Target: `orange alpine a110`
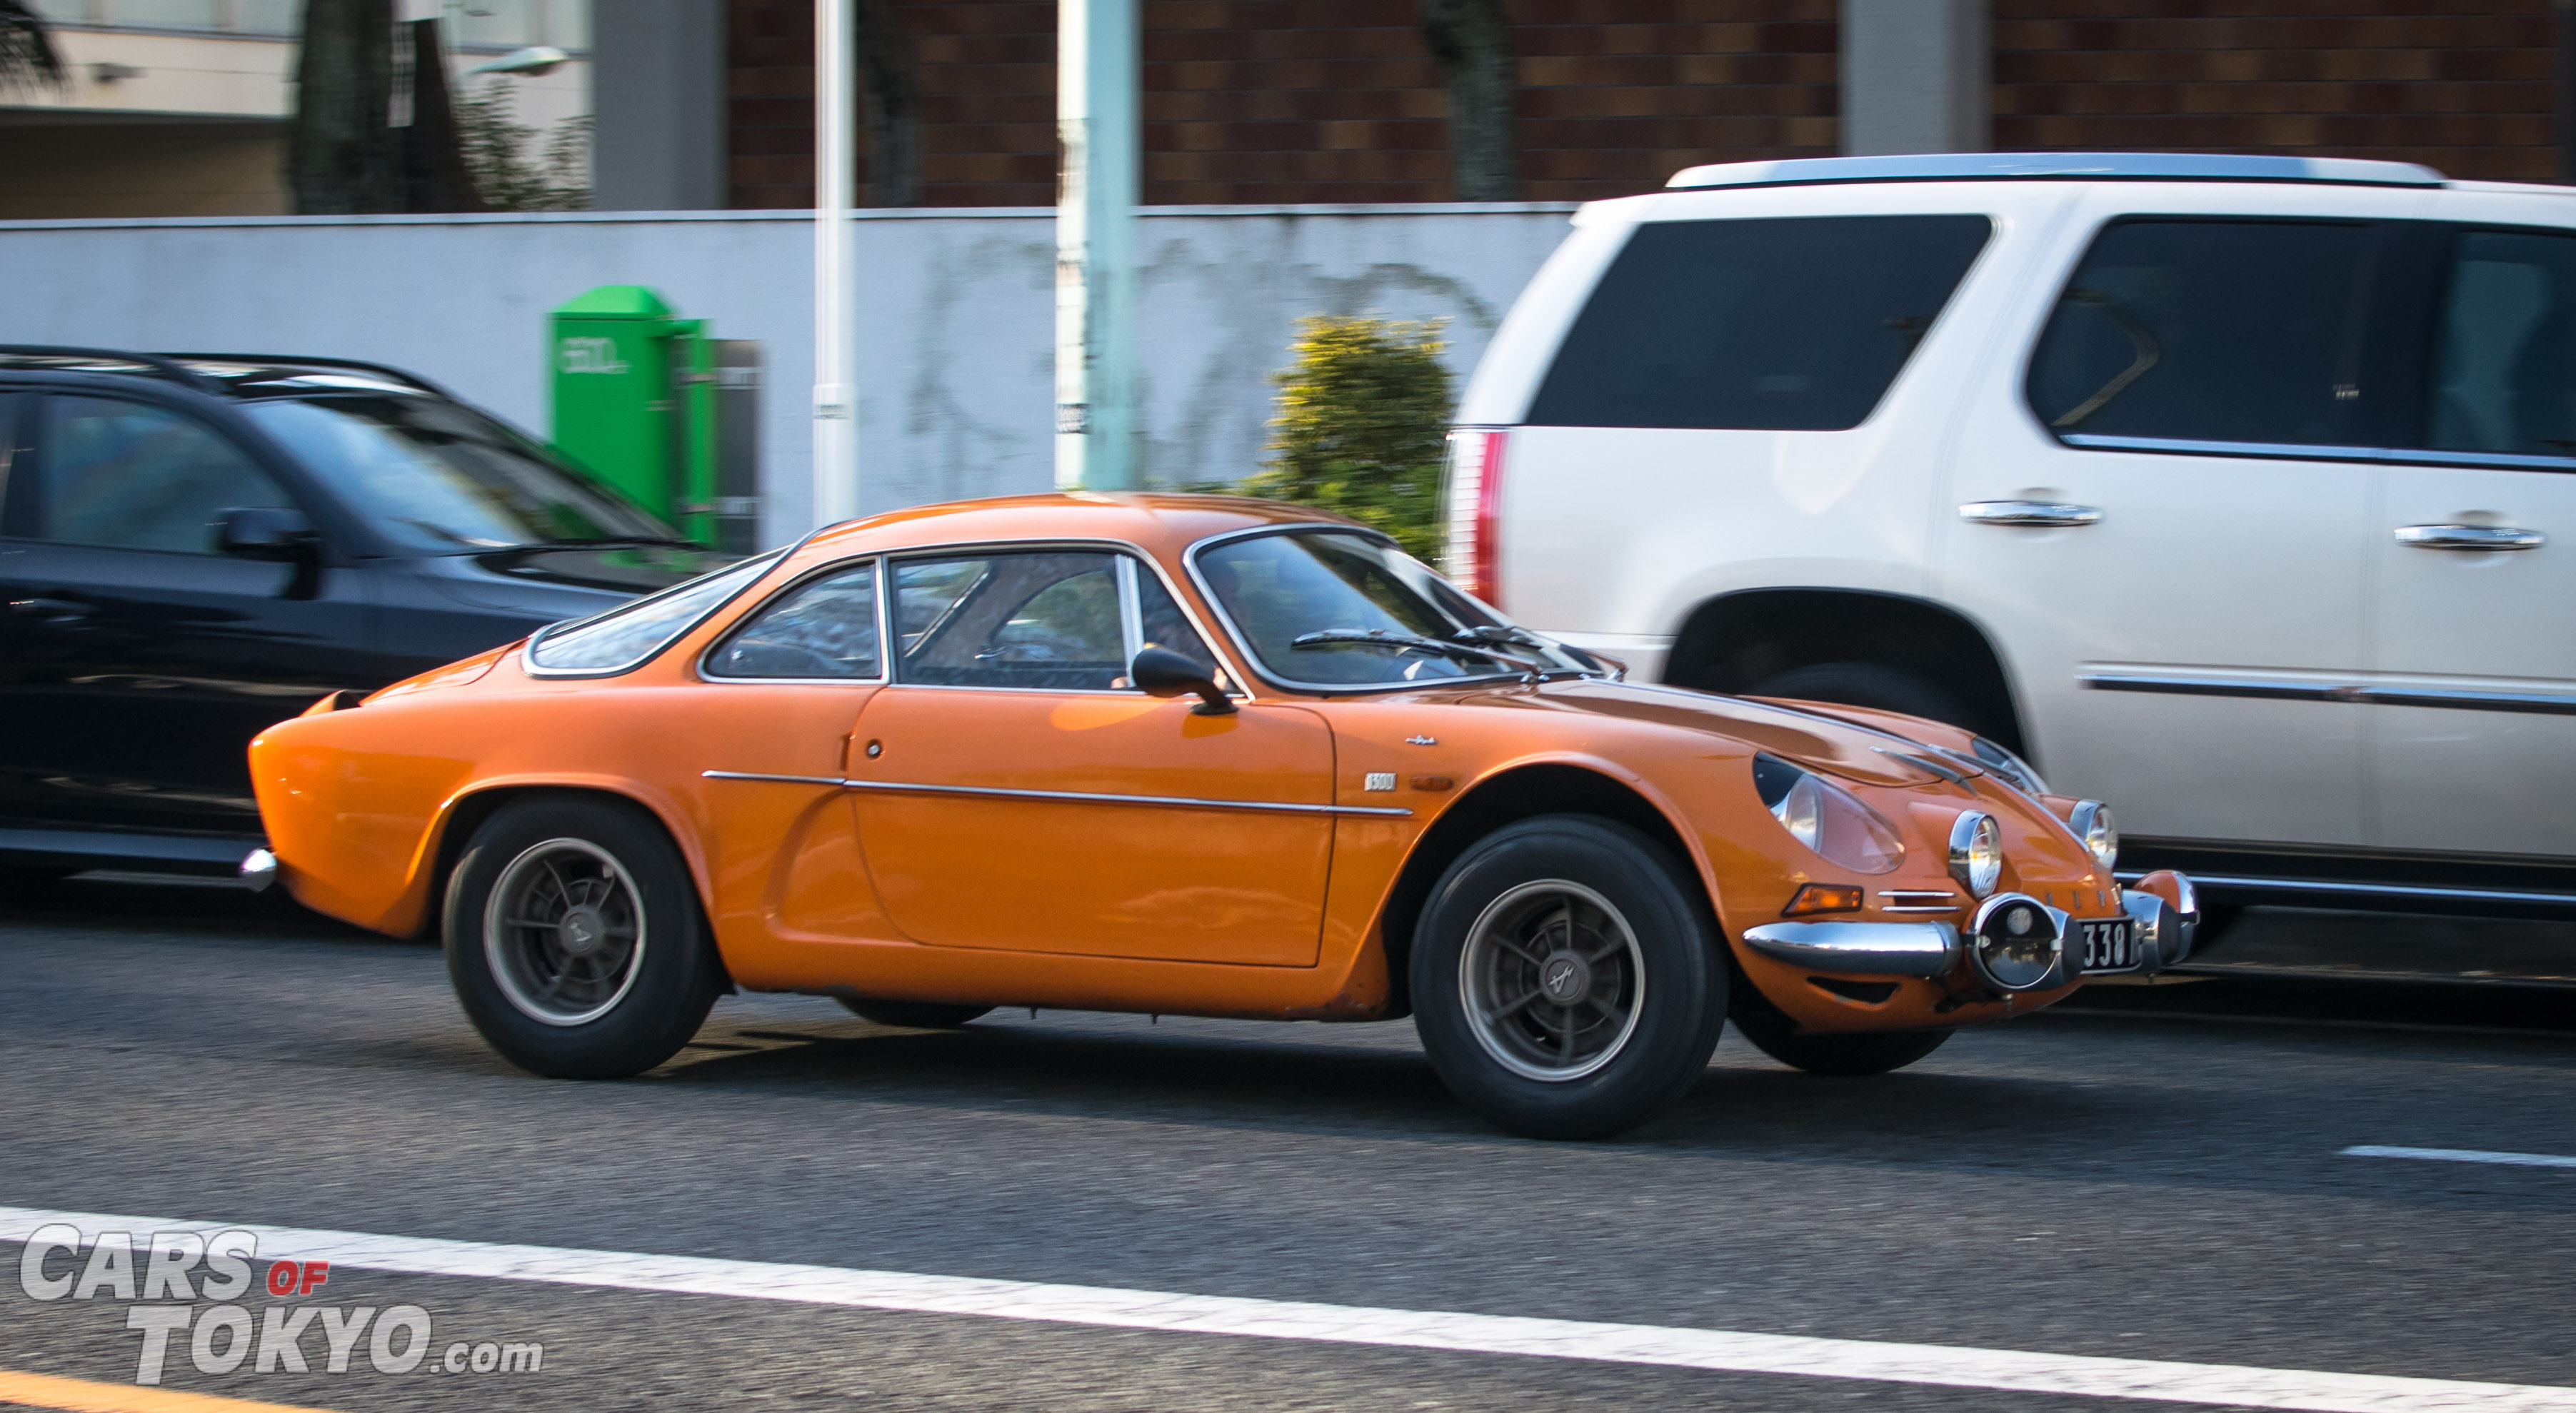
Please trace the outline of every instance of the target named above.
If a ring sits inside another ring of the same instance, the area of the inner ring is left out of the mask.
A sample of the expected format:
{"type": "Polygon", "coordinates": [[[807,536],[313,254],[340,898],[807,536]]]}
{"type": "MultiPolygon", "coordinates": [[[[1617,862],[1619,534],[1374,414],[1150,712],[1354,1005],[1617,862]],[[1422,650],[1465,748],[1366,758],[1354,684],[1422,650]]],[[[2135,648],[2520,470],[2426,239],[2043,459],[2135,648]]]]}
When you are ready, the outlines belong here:
{"type": "Polygon", "coordinates": [[[827,995],[884,1024],[955,1027],[999,1005],[1333,1021],[1414,1018],[1431,1063],[1462,1102],[1506,1128],[1543,1137],[1607,1136],[1646,1120],[1702,1074],[1727,1018],[1770,1056],[1814,1072],[1876,1074],[1921,1059],[1956,1027],[2038,1009],[2100,971],[2156,971],[2187,951],[2197,912],[2186,879],[2156,874],[2123,893],[2108,810],[2051,794],[2010,751],[1947,726],[1852,708],[1758,701],[1622,683],[1619,666],[1516,627],[1368,529],[1292,506],[1210,496],[1050,495],[930,507],[870,518],[358,699],[343,693],[262,734],[250,754],[276,872],[304,904],[389,934],[441,928],[455,990],[481,1034],[516,1065],[552,1077],[628,1076],[669,1059],[728,987],[827,995]]]}

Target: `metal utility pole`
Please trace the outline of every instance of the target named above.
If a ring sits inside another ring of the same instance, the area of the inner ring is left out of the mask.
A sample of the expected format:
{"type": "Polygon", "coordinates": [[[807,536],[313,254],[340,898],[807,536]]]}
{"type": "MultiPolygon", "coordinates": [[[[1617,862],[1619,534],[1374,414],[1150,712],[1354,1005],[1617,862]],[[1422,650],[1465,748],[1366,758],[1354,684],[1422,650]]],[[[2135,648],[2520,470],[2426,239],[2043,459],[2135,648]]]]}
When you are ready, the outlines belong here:
{"type": "Polygon", "coordinates": [[[812,496],[815,524],[824,526],[858,515],[851,242],[855,148],[853,82],[855,0],[816,0],[815,358],[812,397],[812,496]]]}
{"type": "Polygon", "coordinates": [[[1120,489],[1137,485],[1134,357],[1137,284],[1133,233],[1140,165],[1138,0],[1060,0],[1059,127],[1062,155],[1058,217],[1055,481],[1063,489],[1120,489]]]}

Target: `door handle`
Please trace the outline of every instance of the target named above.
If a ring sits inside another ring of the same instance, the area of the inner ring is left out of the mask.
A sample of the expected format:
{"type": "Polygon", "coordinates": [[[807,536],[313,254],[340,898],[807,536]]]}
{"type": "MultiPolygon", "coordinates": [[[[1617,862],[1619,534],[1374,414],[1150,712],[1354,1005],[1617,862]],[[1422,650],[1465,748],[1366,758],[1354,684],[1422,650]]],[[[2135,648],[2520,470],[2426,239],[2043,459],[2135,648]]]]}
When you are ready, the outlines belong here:
{"type": "Polygon", "coordinates": [[[2520,551],[2540,548],[2547,542],[2543,532],[2512,527],[2457,524],[2423,524],[2398,527],[2394,534],[2400,544],[2423,549],[2480,552],[2520,551]]]}
{"type": "Polygon", "coordinates": [[[37,597],[10,601],[9,608],[12,616],[37,618],[48,624],[64,624],[87,617],[95,611],[92,605],[60,599],[37,597]]]}
{"type": "Polygon", "coordinates": [[[1971,523],[2028,528],[2080,527],[2097,523],[2103,516],[2098,508],[2075,504],[2022,500],[1968,502],[1958,507],[1961,518],[1971,523]]]}

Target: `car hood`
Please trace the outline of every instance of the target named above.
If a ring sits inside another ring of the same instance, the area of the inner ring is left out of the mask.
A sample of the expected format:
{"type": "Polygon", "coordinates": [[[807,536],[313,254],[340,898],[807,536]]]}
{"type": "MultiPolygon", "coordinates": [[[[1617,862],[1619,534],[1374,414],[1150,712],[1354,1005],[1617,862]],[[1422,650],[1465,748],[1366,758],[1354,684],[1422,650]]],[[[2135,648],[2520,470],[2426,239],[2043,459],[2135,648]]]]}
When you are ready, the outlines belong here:
{"type": "Polygon", "coordinates": [[[1876,785],[1907,787],[1982,773],[1975,765],[1938,755],[1921,742],[1818,713],[1746,699],[1655,685],[1586,680],[1546,684],[1537,690],[1487,694],[1486,700],[1530,708],[1582,712],[1722,736],[1831,775],[1876,785]]]}

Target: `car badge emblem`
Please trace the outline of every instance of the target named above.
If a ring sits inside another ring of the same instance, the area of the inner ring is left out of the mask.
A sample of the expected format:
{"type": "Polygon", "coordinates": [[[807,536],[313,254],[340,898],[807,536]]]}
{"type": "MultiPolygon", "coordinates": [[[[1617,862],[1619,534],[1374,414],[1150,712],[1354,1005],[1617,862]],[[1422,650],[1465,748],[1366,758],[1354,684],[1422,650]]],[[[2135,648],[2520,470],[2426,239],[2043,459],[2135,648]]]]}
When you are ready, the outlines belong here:
{"type": "Polygon", "coordinates": [[[1393,791],[1396,787],[1396,775],[1391,772],[1369,772],[1364,775],[1363,790],[1370,792],[1382,792],[1393,791]]]}
{"type": "Polygon", "coordinates": [[[1436,738],[1419,734],[1406,738],[1406,743],[1419,746],[1429,746],[1437,744],[1436,738]]]}

